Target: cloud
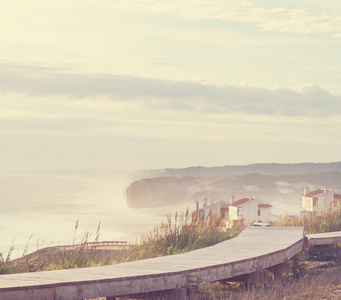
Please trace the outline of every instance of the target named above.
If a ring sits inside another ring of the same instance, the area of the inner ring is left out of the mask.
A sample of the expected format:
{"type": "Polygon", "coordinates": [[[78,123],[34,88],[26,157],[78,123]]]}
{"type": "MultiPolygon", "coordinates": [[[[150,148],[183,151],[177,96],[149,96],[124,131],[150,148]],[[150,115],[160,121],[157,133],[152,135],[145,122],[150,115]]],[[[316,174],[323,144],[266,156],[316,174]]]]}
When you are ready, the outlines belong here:
{"type": "Polygon", "coordinates": [[[180,81],[106,74],[78,74],[61,72],[57,70],[45,69],[30,67],[2,65],[0,69],[0,92],[25,94],[29,97],[42,97],[51,96],[61,98],[68,102],[84,100],[91,101],[104,97],[113,103],[131,103],[139,107],[143,107],[148,109],[182,111],[204,114],[228,114],[239,113],[253,115],[273,115],[294,117],[299,116],[327,117],[341,114],[341,97],[330,93],[313,84],[307,84],[290,88],[276,87],[268,89],[244,85],[215,85],[192,81],[180,81]]]}
{"type": "Polygon", "coordinates": [[[310,13],[306,8],[298,9],[290,9],[282,7],[274,8],[267,8],[256,6],[249,1],[233,0],[228,1],[216,0],[211,1],[203,0],[190,0],[186,1],[176,0],[171,1],[149,0],[116,0],[116,6],[153,13],[172,13],[181,18],[194,20],[207,19],[215,19],[225,21],[231,21],[245,23],[254,23],[258,27],[265,31],[274,31],[304,34],[319,33],[335,33],[334,37],[338,36],[341,30],[341,16],[336,14],[328,15],[324,13],[316,14],[310,13]]]}

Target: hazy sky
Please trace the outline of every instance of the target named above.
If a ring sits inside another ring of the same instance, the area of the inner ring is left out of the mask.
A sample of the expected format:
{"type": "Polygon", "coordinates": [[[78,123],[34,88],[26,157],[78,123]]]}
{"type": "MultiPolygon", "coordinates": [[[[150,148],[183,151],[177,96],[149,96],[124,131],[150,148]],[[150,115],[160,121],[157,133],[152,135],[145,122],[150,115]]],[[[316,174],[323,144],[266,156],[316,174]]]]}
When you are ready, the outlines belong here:
{"type": "Polygon", "coordinates": [[[2,0],[0,6],[0,169],[103,168],[153,168],[221,165],[266,162],[328,162],[341,160],[341,2],[333,0],[247,0],[58,0],[2,0]]]}

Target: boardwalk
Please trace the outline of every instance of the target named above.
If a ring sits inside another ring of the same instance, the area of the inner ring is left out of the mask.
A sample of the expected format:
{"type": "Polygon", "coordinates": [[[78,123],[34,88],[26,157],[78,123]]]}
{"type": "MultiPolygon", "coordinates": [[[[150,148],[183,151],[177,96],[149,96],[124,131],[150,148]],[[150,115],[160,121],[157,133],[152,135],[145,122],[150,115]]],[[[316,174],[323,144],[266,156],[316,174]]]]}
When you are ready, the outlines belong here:
{"type": "Polygon", "coordinates": [[[337,231],[339,232],[333,232],[314,234],[306,235],[307,239],[308,237],[309,248],[314,248],[312,247],[319,248],[337,248],[339,242],[340,244],[341,242],[341,231],[337,231]]]}
{"type": "Polygon", "coordinates": [[[248,227],[237,238],[223,242],[214,246],[182,254],[102,267],[18,274],[0,276],[0,300],[14,299],[51,300],[70,300],[100,297],[111,297],[130,294],[137,294],[155,291],[180,289],[205,282],[212,282],[248,274],[284,263],[297,254],[304,245],[303,227],[248,227]]]}

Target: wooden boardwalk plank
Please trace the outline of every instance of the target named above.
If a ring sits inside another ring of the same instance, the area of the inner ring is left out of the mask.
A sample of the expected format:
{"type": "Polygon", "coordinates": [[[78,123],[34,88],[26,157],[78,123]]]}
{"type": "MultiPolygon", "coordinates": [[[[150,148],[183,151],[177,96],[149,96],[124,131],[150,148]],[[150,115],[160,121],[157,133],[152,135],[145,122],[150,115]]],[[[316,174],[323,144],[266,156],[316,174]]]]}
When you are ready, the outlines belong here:
{"type": "MultiPolygon", "coordinates": [[[[90,298],[108,296],[123,295],[129,293],[140,293],[174,288],[180,286],[202,282],[208,282],[245,274],[282,263],[294,256],[303,245],[304,236],[302,227],[247,227],[237,238],[209,247],[182,254],[156,258],[102,267],[53,271],[7,275],[0,275],[0,299],[15,299],[15,292],[33,290],[39,294],[38,290],[54,291],[54,295],[61,295],[65,300],[90,298]]],[[[29,296],[32,300],[40,299],[29,296]]]]}
{"type": "Polygon", "coordinates": [[[339,231],[335,232],[322,233],[314,234],[310,234],[305,236],[308,238],[309,247],[320,246],[325,245],[323,246],[330,245],[335,245],[335,247],[337,243],[341,243],[341,231],[339,231]]]}

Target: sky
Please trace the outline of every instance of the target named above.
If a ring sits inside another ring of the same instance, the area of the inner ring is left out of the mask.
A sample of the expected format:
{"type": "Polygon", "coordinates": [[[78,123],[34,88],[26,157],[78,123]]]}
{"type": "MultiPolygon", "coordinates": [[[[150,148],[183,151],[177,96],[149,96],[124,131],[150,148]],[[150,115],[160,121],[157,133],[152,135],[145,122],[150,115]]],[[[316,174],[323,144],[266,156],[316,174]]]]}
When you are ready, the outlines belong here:
{"type": "Polygon", "coordinates": [[[67,0],[52,1],[48,0],[2,0],[0,6],[0,170],[37,169],[149,169],[233,165],[255,163],[271,163],[322,162],[341,161],[341,3],[334,0],[317,1],[313,0],[237,0],[67,0]]]}

